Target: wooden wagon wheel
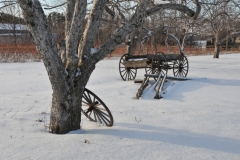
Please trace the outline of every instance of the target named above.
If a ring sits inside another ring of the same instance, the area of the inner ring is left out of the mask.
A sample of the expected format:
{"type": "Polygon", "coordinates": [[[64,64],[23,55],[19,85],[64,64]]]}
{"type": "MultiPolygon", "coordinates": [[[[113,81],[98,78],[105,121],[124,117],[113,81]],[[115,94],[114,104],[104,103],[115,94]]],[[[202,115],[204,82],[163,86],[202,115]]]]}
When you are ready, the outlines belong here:
{"type": "Polygon", "coordinates": [[[82,108],[81,110],[84,115],[91,121],[98,122],[101,124],[105,124],[106,126],[111,127],[113,124],[113,118],[111,113],[105,104],[99,97],[89,90],[85,88],[82,97],[82,108]]]}
{"type": "Polygon", "coordinates": [[[121,77],[124,81],[129,80],[134,80],[136,76],[137,72],[137,69],[130,67],[125,67],[124,62],[125,61],[127,56],[128,56],[128,54],[124,54],[120,59],[119,64],[119,72],[121,77]]]}
{"type": "Polygon", "coordinates": [[[189,67],[188,61],[186,56],[180,56],[179,59],[174,61],[173,64],[173,73],[175,77],[186,77],[188,73],[189,67]]]}

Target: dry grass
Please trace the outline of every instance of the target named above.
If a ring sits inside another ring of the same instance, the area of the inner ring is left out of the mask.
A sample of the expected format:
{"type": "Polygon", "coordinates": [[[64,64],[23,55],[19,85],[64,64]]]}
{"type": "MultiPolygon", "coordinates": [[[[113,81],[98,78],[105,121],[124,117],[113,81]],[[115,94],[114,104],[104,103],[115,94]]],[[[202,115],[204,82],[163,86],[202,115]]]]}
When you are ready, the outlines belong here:
{"type": "MultiPolygon", "coordinates": [[[[35,45],[22,45],[4,44],[0,44],[0,62],[16,62],[37,61],[41,61],[40,55],[38,53],[35,45]]],[[[214,48],[204,48],[206,49],[190,47],[185,47],[184,51],[185,55],[212,55],[214,50],[214,48]]],[[[108,57],[119,57],[127,53],[125,45],[121,45],[112,52],[108,57]]],[[[138,47],[135,53],[136,54],[140,54],[155,53],[155,48],[150,46],[148,46],[146,50],[146,48],[141,52],[139,48],[138,47]]],[[[169,52],[166,47],[167,46],[158,46],[156,51],[160,51],[164,53],[168,53],[169,52]]],[[[227,54],[225,53],[235,53],[240,51],[233,48],[227,51],[222,49],[221,53],[227,54]]],[[[178,54],[179,52],[178,48],[176,47],[171,47],[172,52],[178,54]]]]}
{"type": "Polygon", "coordinates": [[[41,60],[40,56],[37,51],[35,45],[20,45],[4,44],[0,44],[0,62],[8,63],[9,62],[20,62],[35,61],[39,61],[41,60]]]}
{"type": "MultiPolygon", "coordinates": [[[[184,54],[187,55],[191,55],[195,56],[198,55],[213,55],[214,53],[214,48],[201,48],[189,47],[185,47],[184,50],[184,54]]],[[[121,46],[120,46],[113,52],[108,56],[110,57],[117,57],[127,53],[126,47],[127,46],[123,45],[121,46]]],[[[148,48],[146,51],[146,49],[141,53],[138,48],[134,54],[138,55],[139,54],[156,53],[155,52],[155,48],[150,46],[146,47],[148,48]]],[[[239,53],[240,51],[234,48],[231,48],[227,50],[222,48],[220,54],[226,54],[235,53],[239,53]]],[[[158,52],[169,53],[169,50],[165,47],[167,46],[158,46],[157,49],[158,52]]],[[[179,49],[176,47],[171,47],[171,51],[174,53],[178,54],[179,53],[179,49]]]]}
{"type": "Polygon", "coordinates": [[[2,45],[4,44],[0,44],[0,53],[23,53],[21,54],[27,53],[38,54],[37,49],[36,51],[36,46],[34,45],[18,45],[6,44],[2,45]]]}

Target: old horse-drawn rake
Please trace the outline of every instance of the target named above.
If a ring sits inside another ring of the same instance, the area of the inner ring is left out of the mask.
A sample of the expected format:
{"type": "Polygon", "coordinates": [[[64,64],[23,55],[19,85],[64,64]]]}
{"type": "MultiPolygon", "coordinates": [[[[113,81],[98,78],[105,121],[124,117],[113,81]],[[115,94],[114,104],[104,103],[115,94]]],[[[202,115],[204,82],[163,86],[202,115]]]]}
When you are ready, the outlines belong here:
{"type": "MultiPolygon", "coordinates": [[[[161,52],[157,52],[154,54],[136,55],[132,55],[126,54],[121,57],[119,63],[119,71],[121,78],[125,81],[129,80],[133,80],[136,78],[137,70],[140,69],[145,69],[146,73],[143,80],[141,85],[136,94],[136,98],[140,98],[142,94],[144,89],[148,86],[149,79],[152,78],[156,81],[154,85],[155,85],[156,92],[155,99],[161,99],[161,94],[163,87],[164,81],[165,83],[167,79],[184,80],[188,73],[189,66],[187,58],[183,52],[183,44],[182,46],[177,38],[173,35],[167,32],[162,33],[165,37],[166,53],[161,52]],[[167,76],[168,70],[171,70],[172,68],[174,77],[167,76]],[[178,49],[174,51],[170,48],[174,46],[176,48],[178,49]]],[[[145,38],[150,36],[153,34],[149,34],[150,31],[145,28],[148,32],[148,36],[144,37],[145,38]]]]}

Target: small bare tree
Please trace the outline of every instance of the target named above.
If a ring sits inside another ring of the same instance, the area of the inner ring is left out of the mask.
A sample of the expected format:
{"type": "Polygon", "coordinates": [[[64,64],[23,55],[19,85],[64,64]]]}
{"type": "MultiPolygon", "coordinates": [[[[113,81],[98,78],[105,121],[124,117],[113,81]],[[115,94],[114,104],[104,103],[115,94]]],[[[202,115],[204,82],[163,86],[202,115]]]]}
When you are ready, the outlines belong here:
{"type": "MultiPolygon", "coordinates": [[[[47,20],[41,5],[38,0],[16,0],[22,10],[23,16],[34,39],[38,51],[41,55],[45,66],[53,89],[52,100],[52,105],[50,121],[50,130],[54,133],[63,134],[80,128],[81,114],[81,100],[84,89],[94,69],[97,62],[98,62],[107,56],[119,45],[124,42],[126,37],[133,31],[142,24],[146,17],[155,13],[162,9],[168,9],[177,10],[186,14],[195,20],[200,11],[200,6],[198,0],[192,0],[196,6],[196,10],[192,10],[188,7],[184,5],[176,3],[149,5],[153,2],[150,0],[136,0],[132,1],[133,11],[130,12],[128,18],[121,13],[120,5],[109,0],[94,0],[89,15],[87,15],[87,0],[67,0],[65,20],[65,33],[66,49],[59,57],[57,47],[52,41],[52,35],[47,24],[47,20]],[[93,52],[91,51],[99,29],[102,15],[105,10],[114,17],[115,16],[121,16],[121,22],[117,31],[103,44],[93,52]],[[86,26],[84,23],[86,16],[87,18],[86,26]]],[[[122,0],[115,2],[128,3],[129,1],[122,0]]]]}
{"type": "Polygon", "coordinates": [[[220,51],[221,45],[225,42],[230,38],[239,34],[239,29],[238,27],[234,25],[234,24],[238,18],[239,20],[240,13],[236,10],[236,6],[239,7],[237,2],[235,2],[235,0],[228,1],[230,0],[220,0],[222,1],[216,0],[203,0],[202,3],[204,15],[203,20],[202,26],[206,26],[205,32],[211,32],[214,37],[214,58],[219,58],[220,51]],[[223,36],[225,32],[226,33],[225,36],[223,36]],[[204,24],[208,23],[207,24],[207,25],[204,24]]]}

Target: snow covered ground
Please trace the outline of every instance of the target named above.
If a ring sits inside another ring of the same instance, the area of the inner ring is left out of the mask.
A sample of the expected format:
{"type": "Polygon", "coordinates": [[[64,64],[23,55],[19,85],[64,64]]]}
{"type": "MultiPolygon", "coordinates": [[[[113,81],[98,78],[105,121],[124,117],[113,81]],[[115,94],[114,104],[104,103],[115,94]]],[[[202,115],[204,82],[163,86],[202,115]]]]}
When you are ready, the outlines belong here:
{"type": "MultiPolygon", "coordinates": [[[[191,160],[211,159],[222,160],[240,160],[240,154],[240,54],[230,54],[226,55],[220,55],[220,59],[213,59],[212,56],[198,56],[188,57],[190,67],[188,77],[192,80],[184,81],[174,81],[165,84],[166,92],[161,100],[153,99],[154,93],[152,92],[144,93],[142,99],[138,100],[134,97],[141,84],[130,81],[122,81],[118,71],[118,59],[101,61],[97,66],[86,88],[91,90],[103,100],[111,111],[114,118],[114,127],[108,127],[90,122],[82,116],[81,130],[74,131],[64,135],[60,135],[50,134],[45,127],[49,122],[51,102],[51,88],[45,68],[41,62],[18,63],[0,63],[0,159],[19,159],[23,160],[38,159],[73,159],[100,160],[111,159],[138,160],[142,159],[163,160],[168,159],[191,160]]],[[[137,79],[142,79],[144,72],[143,70],[138,70],[137,79]]]]}

